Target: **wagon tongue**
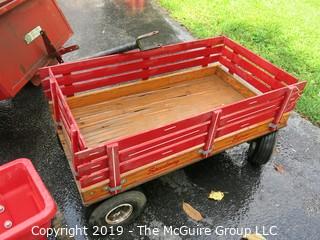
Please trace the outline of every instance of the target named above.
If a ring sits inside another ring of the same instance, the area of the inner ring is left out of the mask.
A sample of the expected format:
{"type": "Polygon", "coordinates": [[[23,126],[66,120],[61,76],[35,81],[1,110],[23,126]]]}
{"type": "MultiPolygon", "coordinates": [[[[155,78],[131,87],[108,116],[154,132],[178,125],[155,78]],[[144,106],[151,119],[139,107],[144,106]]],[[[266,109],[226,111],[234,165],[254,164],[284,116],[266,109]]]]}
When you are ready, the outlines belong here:
{"type": "Polygon", "coordinates": [[[138,36],[135,41],[130,43],[103,51],[99,52],[96,54],[83,58],[82,60],[87,59],[99,57],[122,53],[136,49],[140,49],[140,51],[144,51],[149,50],[160,47],[161,45],[156,42],[155,36],[158,35],[159,31],[154,31],[149,33],[138,36]]]}
{"type": "Polygon", "coordinates": [[[136,39],[136,43],[139,49],[143,51],[152,49],[157,48],[161,46],[157,41],[157,39],[156,37],[159,33],[159,31],[154,31],[149,33],[141,35],[136,39]]]}

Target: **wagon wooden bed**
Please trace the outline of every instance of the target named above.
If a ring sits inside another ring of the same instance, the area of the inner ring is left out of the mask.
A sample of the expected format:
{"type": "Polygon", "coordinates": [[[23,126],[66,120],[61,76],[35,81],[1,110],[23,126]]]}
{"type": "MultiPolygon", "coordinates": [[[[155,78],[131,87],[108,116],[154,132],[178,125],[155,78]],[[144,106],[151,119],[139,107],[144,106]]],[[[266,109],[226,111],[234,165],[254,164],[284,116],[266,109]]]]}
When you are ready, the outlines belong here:
{"type": "MultiPolygon", "coordinates": [[[[275,140],[275,132],[286,125],[288,118],[305,86],[306,82],[298,82],[296,78],[226,37],[219,37],[176,44],[145,51],[136,51],[48,67],[40,70],[44,90],[49,99],[58,134],[68,159],[84,204],[89,205],[118,194],[160,176],[193,163],[241,143],[251,141],[251,163],[262,164],[269,160],[275,140]]],[[[122,222],[109,222],[107,217],[117,209],[111,201],[114,197],[101,204],[93,214],[92,223],[103,225],[121,224],[122,222]],[[105,223],[100,219],[105,215],[105,223]]],[[[140,206],[133,204],[128,209],[134,210],[140,206]]],[[[120,204],[123,209],[131,204],[120,204]]],[[[136,216],[126,216],[131,220],[136,216]]]]}

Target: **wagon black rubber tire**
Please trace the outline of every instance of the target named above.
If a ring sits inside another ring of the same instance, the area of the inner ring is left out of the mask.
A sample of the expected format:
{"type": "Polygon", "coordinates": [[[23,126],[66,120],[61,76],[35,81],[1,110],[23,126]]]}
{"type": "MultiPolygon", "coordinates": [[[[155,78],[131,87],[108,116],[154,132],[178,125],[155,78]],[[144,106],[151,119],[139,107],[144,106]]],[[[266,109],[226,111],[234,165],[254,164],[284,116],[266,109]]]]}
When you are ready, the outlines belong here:
{"type": "Polygon", "coordinates": [[[92,212],[89,218],[89,224],[92,226],[103,227],[103,226],[107,227],[126,226],[132,223],[136,218],[140,216],[144,209],[147,201],[145,194],[143,192],[135,190],[125,192],[106,200],[97,206],[92,212]],[[132,213],[124,220],[118,223],[111,224],[106,221],[107,214],[114,209],[122,205],[132,205],[132,213]]]}
{"type": "Polygon", "coordinates": [[[248,156],[247,160],[253,165],[256,166],[260,166],[267,163],[270,159],[273,152],[276,141],[277,132],[273,132],[269,134],[258,138],[251,141],[250,144],[248,152],[248,156]]]}

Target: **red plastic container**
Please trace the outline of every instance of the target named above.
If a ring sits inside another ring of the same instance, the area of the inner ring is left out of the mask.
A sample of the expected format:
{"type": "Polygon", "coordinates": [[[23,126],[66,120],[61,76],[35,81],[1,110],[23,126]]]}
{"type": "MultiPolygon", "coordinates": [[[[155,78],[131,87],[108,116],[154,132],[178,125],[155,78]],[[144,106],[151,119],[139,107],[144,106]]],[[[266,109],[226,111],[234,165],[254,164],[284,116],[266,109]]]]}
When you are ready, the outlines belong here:
{"type": "Polygon", "coordinates": [[[37,226],[47,228],[51,226],[51,222],[56,212],[56,205],[32,164],[30,160],[26,159],[19,159],[4,165],[0,166],[0,240],[41,240],[46,238],[42,236],[36,236],[32,234],[32,227],[37,226]]]}
{"type": "Polygon", "coordinates": [[[39,67],[47,66],[52,61],[49,57],[42,37],[36,37],[30,42],[26,41],[26,36],[39,27],[46,32],[51,42],[56,49],[60,49],[63,45],[72,35],[72,30],[57,4],[55,0],[0,0],[0,34],[1,38],[0,43],[0,100],[14,97],[17,93],[34,75],[39,67]]]}

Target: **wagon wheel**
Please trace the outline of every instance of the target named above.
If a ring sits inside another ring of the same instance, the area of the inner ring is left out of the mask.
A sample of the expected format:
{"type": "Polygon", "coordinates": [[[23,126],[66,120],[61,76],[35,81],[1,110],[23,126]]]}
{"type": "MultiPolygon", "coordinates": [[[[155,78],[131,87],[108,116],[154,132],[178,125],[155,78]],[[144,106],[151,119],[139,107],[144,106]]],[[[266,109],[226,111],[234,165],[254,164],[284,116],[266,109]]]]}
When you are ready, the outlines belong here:
{"type": "Polygon", "coordinates": [[[273,132],[269,134],[258,138],[251,141],[250,144],[248,152],[248,156],[247,160],[252,164],[258,166],[262,165],[268,162],[271,157],[276,141],[276,138],[277,132],[273,132]]]}
{"type": "Polygon", "coordinates": [[[115,196],[103,202],[94,209],[89,218],[90,225],[95,226],[101,227],[106,226],[106,227],[117,226],[123,226],[128,225],[134,221],[142,212],[146,204],[146,196],[140,191],[133,190],[135,191],[129,191],[115,196]]]}

